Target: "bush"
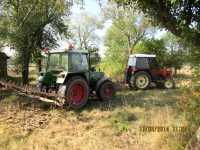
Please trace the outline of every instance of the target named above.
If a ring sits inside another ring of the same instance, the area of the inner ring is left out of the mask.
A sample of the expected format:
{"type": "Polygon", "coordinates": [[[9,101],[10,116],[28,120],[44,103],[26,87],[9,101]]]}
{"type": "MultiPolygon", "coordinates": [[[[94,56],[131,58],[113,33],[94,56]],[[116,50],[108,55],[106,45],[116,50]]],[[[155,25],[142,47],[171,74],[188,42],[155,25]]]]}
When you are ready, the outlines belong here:
{"type": "Polygon", "coordinates": [[[186,145],[191,138],[193,138],[193,137],[197,130],[200,126],[200,115],[199,117],[200,111],[200,86],[198,82],[200,81],[200,77],[199,68],[194,68],[193,73],[193,77],[192,87],[189,89],[185,89],[185,90],[182,97],[178,103],[179,112],[184,114],[186,119],[188,122],[187,128],[186,132],[182,135],[182,137],[184,140],[181,144],[186,146],[186,145]]]}

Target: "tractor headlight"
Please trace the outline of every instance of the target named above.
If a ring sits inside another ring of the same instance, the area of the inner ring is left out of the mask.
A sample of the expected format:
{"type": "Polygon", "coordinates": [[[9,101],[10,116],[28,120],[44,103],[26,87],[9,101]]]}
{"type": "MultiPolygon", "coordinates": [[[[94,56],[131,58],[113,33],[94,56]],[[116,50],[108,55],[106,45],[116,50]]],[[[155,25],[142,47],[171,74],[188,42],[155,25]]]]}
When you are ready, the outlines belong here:
{"type": "Polygon", "coordinates": [[[43,76],[39,76],[38,81],[41,82],[43,80],[43,76]]]}
{"type": "Polygon", "coordinates": [[[67,74],[66,72],[60,72],[62,73],[58,74],[56,83],[61,84],[63,84],[65,80],[65,78],[67,74]]]}
{"type": "Polygon", "coordinates": [[[44,73],[42,72],[39,73],[38,82],[42,82],[44,77],[44,73]]]}

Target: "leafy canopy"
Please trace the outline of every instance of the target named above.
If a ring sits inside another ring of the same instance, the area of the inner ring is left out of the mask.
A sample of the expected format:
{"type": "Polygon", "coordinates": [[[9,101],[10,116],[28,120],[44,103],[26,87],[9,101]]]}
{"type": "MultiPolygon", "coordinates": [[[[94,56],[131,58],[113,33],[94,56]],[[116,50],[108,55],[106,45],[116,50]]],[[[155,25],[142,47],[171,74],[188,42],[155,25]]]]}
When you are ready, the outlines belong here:
{"type": "Polygon", "coordinates": [[[142,16],[138,17],[136,13],[132,12],[130,9],[118,8],[114,5],[110,6],[104,10],[104,15],[107,20],[112,20],[112,24],[110,28],[108,30],[104,41],[104,45],[105,45],[107,49],[105,54],[106,56],[104,60],[103,67],[108,73],[109,76],[116,76],[120,77],[119,74],[123,75],[124,70],[129,54],[135,53],[134,52],[134,48],[136,44],[144,38],[147,34],[147,30],[150,25],[148,24],[148,20],[142,16]],[[109,11],[105,11],[108,10],[109,8],[109,11]]]}
{"type": "Polygon", "coordinates": [[[70,4],[63,0],[34,0],[36,1],[28,0],[3,0],[3,9],[1,17],[0,28],[1,33],[0,38],[11,47],[15,49],[17,53],[18,59],[18,63],[22,65],[22,72],[23,82],[26,83],[28,82],[28,66],[32,57],[35,58],[42,56],[40,54],[41,49],[46,46],[51,47],[55,46],[59,33],[66,33],[67,29],[65,22],[66,16],[67,18],[69,14],[70,4]]]}
{"type": "Polygon", "coordinates": [[[113,0],[116,2],[120,5],[129,6],[136,6],[146,14],[147,14],[153,18],[156,24],[158,24],[165,28],[171,32],[175,35],[180,37],[188,42],[190,42],[193,46],[200,47],[200,1],[198,0],[113,0]]]}

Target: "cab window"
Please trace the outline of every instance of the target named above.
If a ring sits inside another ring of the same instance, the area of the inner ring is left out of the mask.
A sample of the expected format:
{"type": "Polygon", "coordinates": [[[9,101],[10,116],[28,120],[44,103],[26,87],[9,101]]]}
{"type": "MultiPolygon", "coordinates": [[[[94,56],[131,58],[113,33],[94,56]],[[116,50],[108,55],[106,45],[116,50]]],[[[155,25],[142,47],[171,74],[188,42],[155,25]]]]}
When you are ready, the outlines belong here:
{"type": "Polygon", "coordinates": [[[88,63],[87,56],[86,54],[76,53],[71,53],[70,56],[69,70],[70,72],[74,72],[88,70],[88,63]]]}
{"type": "Polygon", "coordinates": [[[66,54],[51,54],[49,58],[49,68],[47,69],[52,70],[67,70],[68,68],[68,64],[67,66],[68,62],[68,55],[66,54]]]}
{"type": "Polygon", "coordinates": [[[147,69],[149,68],[148,58],[139,57],[138,56],[137,61],[136,63],[138,68],[147,69]]]}

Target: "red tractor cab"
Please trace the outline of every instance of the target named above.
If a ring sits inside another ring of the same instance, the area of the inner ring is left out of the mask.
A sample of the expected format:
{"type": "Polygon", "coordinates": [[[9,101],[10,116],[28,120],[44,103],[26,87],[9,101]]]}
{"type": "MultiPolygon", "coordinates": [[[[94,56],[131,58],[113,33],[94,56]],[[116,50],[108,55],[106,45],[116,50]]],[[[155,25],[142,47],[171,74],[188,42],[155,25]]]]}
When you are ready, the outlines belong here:
{"type": "Polygon", "coordinates": [[[156,55],[144,54],[135,54],[129,56],[127,67],[125,73],[125,78],[126,82],[131,88],[134,87],[138,89],[147,89],[151,84],[153,82],[158,86],[162,86],[168,89],[170,89],[174,87],[174,82],[172,78],[172,73],[171,69],[167,68],[161,68],[157,62],[156,57],[156,55]]]}

